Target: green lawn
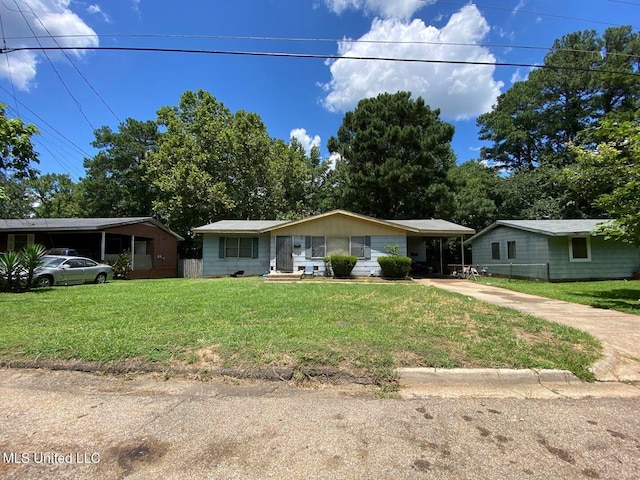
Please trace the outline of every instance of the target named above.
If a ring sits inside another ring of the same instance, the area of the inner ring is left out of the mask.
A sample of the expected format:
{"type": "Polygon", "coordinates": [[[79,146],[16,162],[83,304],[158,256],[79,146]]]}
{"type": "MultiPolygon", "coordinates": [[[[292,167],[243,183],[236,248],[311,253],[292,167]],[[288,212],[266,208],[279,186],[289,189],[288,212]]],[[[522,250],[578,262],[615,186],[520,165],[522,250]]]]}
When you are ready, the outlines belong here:
{"type": "Polygon", "coordinates": [[[106,284],[51,288],[22,294],[0,294],[0,360],[5,365],[12,362],[91,361],[112,365],[146,365],[163,372],[179,366],[207,371],[217,367],[251,368],[293,366],[301,376],[312,367],[333,367],[366,374],[381,382],[393,378],[393,368],[400,366],[533,368],[557,368],[570,370],[582,378],[592,378],[587,368],[600,354],[601,347],[595,339],[583,332],[436,289],[412,283],[336,283],[330,282],[266,283],[260,278],[233,279],[227,278],[117,281],[106,284]]]}
{"type": "Polygon", "coordinates": [[[496,286],[502,287],[519,292],[532,294],[565,301],[583,304],[605,309],[611,309],[634,314],[640,314],[640,280],[624,281],[602,281],[586,282],[554,283],[519,280],[509,280],[502,278],[479,277],[479,281],[496,286]]]}

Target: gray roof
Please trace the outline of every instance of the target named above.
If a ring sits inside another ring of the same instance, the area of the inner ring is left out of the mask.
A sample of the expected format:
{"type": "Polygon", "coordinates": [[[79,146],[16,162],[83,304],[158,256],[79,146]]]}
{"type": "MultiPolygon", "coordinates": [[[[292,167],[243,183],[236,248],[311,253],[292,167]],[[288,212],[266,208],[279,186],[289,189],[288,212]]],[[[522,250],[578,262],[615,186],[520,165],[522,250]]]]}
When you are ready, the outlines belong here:
{"type": "Polygon", "coordinates": [[[387,222],[419,231],[419,233],[430,234],[438,234],[455,236],[476,233],[473,229],[444,220],[440,219],[415,219],[411,220],[386,220],[387,222]]]}
{"type": "Polygon", "coordinates": [[[192,229],[194,233],[246,233],[259,234],[290,222],[290,220],[222,220],[192,229]]]}
{"type": "Polygon", "coordinates": [[[183,238],[155,219],[151,217],[124,217],[122,218],[40,218],[18,219],[0,219],[0,231],[6,232],[17,231],[25,232],[48,231],[97,231],[120,226],[132,225],[142,223],[150,223],[166,231],[181,241],[183,238]]]}
{"type": "Polygon", "coordinates": [[[567,236],[590,235],[597,225],[610,222],[610,219],[563,219],[561,220],[499,220],[480,232],[476,235],[465,242],[471,242],[494,229],[503,226],[545,235],[550,236],[567,236]]]}
{"type": "Polygon", "coordinates": [[[381,220],[341,210],[332,211],[298,220],[223,220],[192,229],[193,233],[213,233],[260,234],[290,224],[294,225],[333,215],[346,215],[351,217],[384,224],[405,229],[411,233],[450,236],[457,236],[476,233],[473,229],[465,227],[443,220],[432,219],[402,220],[381,220]]]}

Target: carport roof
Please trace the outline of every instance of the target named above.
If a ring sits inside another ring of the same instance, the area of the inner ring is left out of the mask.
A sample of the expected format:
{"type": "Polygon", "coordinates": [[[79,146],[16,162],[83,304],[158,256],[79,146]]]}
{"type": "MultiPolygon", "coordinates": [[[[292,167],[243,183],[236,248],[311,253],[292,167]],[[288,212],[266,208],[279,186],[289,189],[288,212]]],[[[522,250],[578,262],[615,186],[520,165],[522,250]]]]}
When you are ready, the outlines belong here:
{"type": "Polygon", "coordinates": [[[183,240],[183,238],[155,219],[151,217],[126,217],[122,218],[41,218],[19,219],[0,219],[0,231],[5,232],[26,232],[49,231],[98,231],[110,228],[145,223],[151,224],[168,232],[179,240],[183,240]]]}

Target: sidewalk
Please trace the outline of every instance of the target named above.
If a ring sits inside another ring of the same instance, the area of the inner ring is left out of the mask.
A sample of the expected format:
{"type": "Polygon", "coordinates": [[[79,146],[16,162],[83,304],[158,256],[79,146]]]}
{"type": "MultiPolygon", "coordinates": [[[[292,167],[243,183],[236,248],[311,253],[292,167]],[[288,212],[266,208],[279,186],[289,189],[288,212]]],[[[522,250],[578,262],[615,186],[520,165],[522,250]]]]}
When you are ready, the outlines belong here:
{"type": "Polygon", "coordinates": [[[426,279],[417,281],[425,285],[443,289],[497,305],[514,309],[544,319],[576,328],[591,334],[602,342],[604,349],[604,357],[593,366],[593,371],[598,381],[640,381],[640,316],[611,310],[599,309],[587,306],[520,293],[467,280],[447,279],[426,279]]]}

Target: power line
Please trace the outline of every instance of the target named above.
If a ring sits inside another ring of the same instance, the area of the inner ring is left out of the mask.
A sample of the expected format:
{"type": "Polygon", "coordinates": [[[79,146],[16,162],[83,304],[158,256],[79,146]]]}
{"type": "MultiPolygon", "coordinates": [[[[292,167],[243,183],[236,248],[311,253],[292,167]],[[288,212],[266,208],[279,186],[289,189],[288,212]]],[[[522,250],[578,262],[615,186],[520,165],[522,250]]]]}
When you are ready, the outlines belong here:
{"type": "Polygon", "coordinates": [[[17,51],[50,50],[70,49],[79,50],[112,51],[152,52],[161,53],[190,53],[216,55],[247,56],[266,57],[321,59],[328,60],[387,61],[417,63],[468,65],[538,68],[556,70],[592,72],[639,76],[636,72],[624,72],[583,67],[509,62],[490,62],[463,60],[447,60],[429,59],[386,57],[352,56],[300,53],[221,50],[188,49],[180,48],[140,47],[110,47],[106,46],[90,47],[28,47],[14,47],[0,53],[8,53],[17,51]]]}
{"type": "MultiPolygon", "coordinates": [[[[18,117],[20,116],[18,107],[17,98],[15,90],[15,86],[13,80],[12,70],[9,58],[9,55],[6,55],[7,68],[9,79],[13,94],[12,97],[14,100],[18,117]]],[[[2,34],[3,48],[6,49],[7,47],[5,32],[4,24],[1,12],[0,13],[0,27],[2,30],[2,34]]]]}
{"type": "MultiPolygon", "coordinates": [[[[548,51],[558,51],[574,53],[593,53],[592,51],[586,50],[565,48],[557,49],[550,47],[488,43],[475,43],[408,40],[377,40],[325,38],[295,37],[248,36],[203,35],[195,34],[97,34],[101,38],[151,38],[199,40],[205,39],[212,40],[270,41],[289,42],[341,43],[358,44],[405,45],[462,46],[488,48],[521,49],[548,51]]],[[[42,36],[36,38],[79,38],[91,37],[95,35],[81,34],[42,36]]],[[[30,40],[35,37],[16,36],[14,37],[6,37],[10,40],[30,40]]],[[[609,52],[610,55],[629,57],[635,57],[634,55],[620,52],[609,52]]]]}
{"type": "MultiPolygon", "coordinates": [[[[603,25],[612,26],[623,26],[620,24],[576,17],[563,15],[532,11],[520,9],[493,6],[474,4],[477,8],[512,12],[513,13],[523,13],[540,16],[555,18],[566,20],[578,21],[603,25]]],[[[466,6],[470,3],[464,3],[442,0],[437,0],[436,3],[457,6],[466,6]]],[[[636,29],[637,27],[632,25],[632,28],[636,29]]],[[[419,0],[424,1],[428,0],[419,0]]]]}
{"type": "MultiPolygon", "coordinates": [[[[53,70],[65,89],[69,95],[73,100],[87,123],[88,123],[92,130],[96,130],[82,109],[80,103],[70,90],[62,78],[62,77],[47,53],[47,47],[43,47],[39,39],[35,38],[37,42],[44,54],[53,70]]],[[[20,13],[27,26],[34,36],[36,35],[31,25],[27,19],[24,11],[20,9],[17,0],[13,0],[13,1],[17,8],[17,10],[12,9],[7,6],[4,0],[2,2],[8,10],[20,13]]],[[[61,49],[62,47],[58,47],[61,49]]]]}
{"type": "MultiPolygon", "coordinates": [[[[86,77],[82,73],[77,66],[66,52],[65,50],[62,50],[63,54],[83,80],[109,111],[120,124],[121,122],[120,118],[117,115],[111,108],[100,94],[96,90],[86,77]]],[[[47,38],[51,39],[57,46],[61,46],[37,15],[28,3],[21,1],[28,7],[35,19],[39,22],[43,29],[47,32],[48,36],[47,38]]]]}

